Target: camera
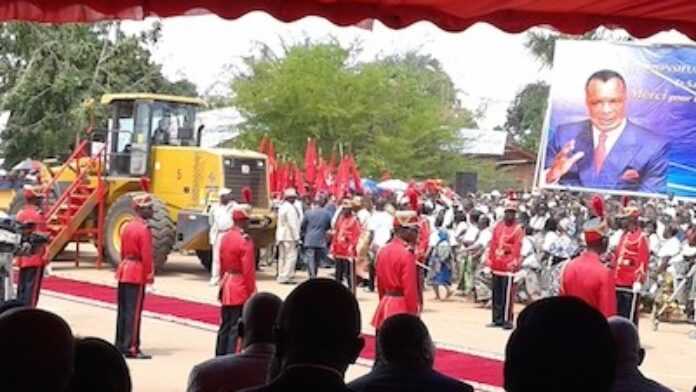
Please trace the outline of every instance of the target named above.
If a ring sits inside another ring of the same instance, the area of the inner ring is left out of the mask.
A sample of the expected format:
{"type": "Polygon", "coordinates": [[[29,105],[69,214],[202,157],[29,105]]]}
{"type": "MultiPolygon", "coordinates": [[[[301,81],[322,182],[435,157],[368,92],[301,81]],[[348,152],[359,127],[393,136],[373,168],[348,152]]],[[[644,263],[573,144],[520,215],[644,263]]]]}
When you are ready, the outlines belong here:
{"type": "Polygon", "coordinates": [[[33,224],[24,224],[19,222],[13,217],[0,218],[0,253],[11,253],[18,256],[32,255],[42,246],[48,243],[50,239],[48,234],[32,232],[27,233],[33,226],[33,224]]]}

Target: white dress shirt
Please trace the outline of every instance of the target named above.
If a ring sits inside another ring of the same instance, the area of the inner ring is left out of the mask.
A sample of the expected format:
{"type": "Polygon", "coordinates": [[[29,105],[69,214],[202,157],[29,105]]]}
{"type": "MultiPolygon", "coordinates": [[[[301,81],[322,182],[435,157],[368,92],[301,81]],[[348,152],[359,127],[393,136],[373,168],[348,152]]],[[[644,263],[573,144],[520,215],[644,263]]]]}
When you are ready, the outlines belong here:
{"type": "MultiPolygon", "coordinates": [[[[624,119],[617,128],[606,132],[607,138],[605,145],[606,157],[609,154],[612,148],[615,144],[623,132],[626,127],[627,123],[627,119],[624,119]]],[[[600,134],[602,132],[594,126],[592,128],[593,141],[593,145],[595,149],[598,147],[600,134]]]]}

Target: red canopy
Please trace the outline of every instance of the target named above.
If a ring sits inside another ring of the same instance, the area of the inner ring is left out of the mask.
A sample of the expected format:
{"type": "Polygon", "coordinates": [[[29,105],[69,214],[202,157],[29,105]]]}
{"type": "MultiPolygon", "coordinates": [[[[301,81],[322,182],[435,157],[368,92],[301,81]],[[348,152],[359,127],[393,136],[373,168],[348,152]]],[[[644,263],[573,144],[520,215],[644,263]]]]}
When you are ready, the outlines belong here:
{"type": "Polygon", "coordinates": [[[696,39],[696,1],[691,0],[442,0],[196,0],[6,0],[0,3],[0,20],[25,20],[62,23],[69,22],[91,22],[114,19],[142,19],[149,16],[163,17],[190,14],[213,13],[227,19],[236,18],[252,11],[264,11],[283,21],[293,21],[309,15],[321,16],[339,25],[357,24],[367,18],[374,18],[393,28],[402,28],[418,21],[430,21],[445,30],[457,31],[462,30],[477,22],[488,22],[508,32],[519,32],[536,25],[550,25],[563,32],[576,34],[585,32],[601,25],[623,27],[636,37],[644,37],[660,31],[675,28],[696,39]]]}

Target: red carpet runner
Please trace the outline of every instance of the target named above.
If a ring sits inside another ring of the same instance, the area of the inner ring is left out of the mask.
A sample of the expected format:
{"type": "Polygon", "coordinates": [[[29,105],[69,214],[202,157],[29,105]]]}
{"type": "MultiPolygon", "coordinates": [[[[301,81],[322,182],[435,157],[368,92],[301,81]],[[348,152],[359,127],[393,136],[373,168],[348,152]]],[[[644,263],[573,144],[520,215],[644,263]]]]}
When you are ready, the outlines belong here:
{"type": "MultiPolygon", "coordinates": [[[[435,364],[438,370],[454,378],[473,381],[498,387],[502,386],[502,363],[496,360],[445,349],[438,349],[435,364]]],[[[219,325],[219,307],[213,305],[154,294],[147,294],[144,309],[151,312],[214,325],[219,325]]],[[[56,277],[51,277],[44,280],[41,288],[69,295],[112,304],[116,304],[116,291],[112,287],[56,277]]],[[[365,335],[366,346],[360,356],[369,359],[374,359],[374,336],[365,335]]]]}

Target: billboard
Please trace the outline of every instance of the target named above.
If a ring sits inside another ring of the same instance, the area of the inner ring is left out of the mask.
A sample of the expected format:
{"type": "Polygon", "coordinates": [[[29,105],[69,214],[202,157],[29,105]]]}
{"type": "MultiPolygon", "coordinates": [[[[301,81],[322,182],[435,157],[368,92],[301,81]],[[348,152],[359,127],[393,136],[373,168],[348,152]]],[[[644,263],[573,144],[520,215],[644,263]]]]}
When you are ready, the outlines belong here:
{"type": "Polygon", "coordinates": [[[537,182],[540,187],[610,193],[691,198],[696,197],[696,47],[664,45],[653,46],[597,41],[563,41],[556,44],[547,118],[543,130],[538,163],[537,182]]]}

